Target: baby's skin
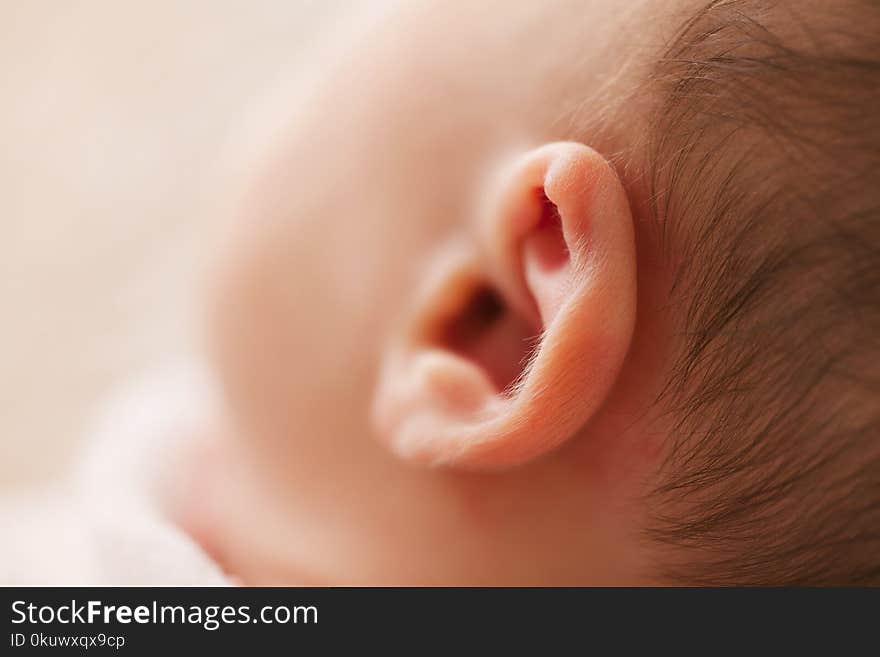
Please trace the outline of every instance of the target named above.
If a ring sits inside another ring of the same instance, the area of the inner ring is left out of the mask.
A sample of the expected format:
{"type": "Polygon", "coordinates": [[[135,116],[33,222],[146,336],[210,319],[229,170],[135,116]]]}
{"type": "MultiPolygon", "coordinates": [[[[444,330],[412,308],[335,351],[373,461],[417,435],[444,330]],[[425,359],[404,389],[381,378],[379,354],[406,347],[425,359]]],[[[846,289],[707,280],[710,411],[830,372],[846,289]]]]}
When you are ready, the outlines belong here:
{"type": "Polygon", "coordinates": [[[341,51],[319,84],[307,90],[241,207],[238,229],[215,269],[211,338],[230,416],[221,439],[213,436],[195,454],[184,523],[228,572],[246,583],[337,584],[630,584],[651,581],[651,557],[640,539],[643,491],[664,445],[662,431],[647,409],[659,389],[667,323],[661,306],[670,282],[650,236],[638,231],[638,202],[608,161],[639,109],[619,111],[614,129],[600,122],[637,79],[643,52],[633,44],[660,40],[676,16],[668,2],[635,2],[625,10],[610,2],[423,4],[394,9],[341,51]],[[583,126],[560,120],[576,106],[583,126]]]}
{"type": "MultiPolygon", "coordinates": [[[[676,373],[701,411],[700,386],[726,374],[724,340],[745,323],[709,324],[698,370],[672,365],[700,336],[685,336],[686,307],[674,301],[700,286],[678,276],[680,262],[707,275],[742,267],[765,248],[759,226],[739,239],[755,246],[726,260],[711,249],[685,251],[683,236],[700,228],[700,216],[754,203],[757,212],[770,213],[755,195],[763,183],[736,188],[749,154],[775,125],[758,104],[753,114],[765,122],[749,141],[731,140],[732,172],[712,148],[668,154],[669,167],[653,169],[648,147],[664,99],[689,88],[695,95],[674,103],[683,135],[711,134],[712,122],[688,134],[690,102],[711,113],[721,77],[704,79],[725,66],[752,92],[757,71],[773,80],[774,56],[759,60],[772,34],[735,3],[711,3],[682,0],[512,2],[492,0],[478,3],[406,2],[365,12],[355,33],[325,44],[321,73],[300,89],[237,211],[235,228],[212,273],[208,330],[212,366],[222,387],[224,415],[191,451],[179,521],[231,575],[246,584],[653,584],[665,582],[663,565],[696,563],[689,541],[651,541],[653,500],[676,443],[676,417],[660,403],[676,373]],[[712,20],[692,41],[709,52],[707,69],[689,70],[688,86],[663,86],[667,50],[695,14],[712,20]],[[671,206],[672,239],[659,218],[650,172],[667,173],[694,205],[671,206]],[[717,12],[733,39],[752,34],[734,63],[711,56],[720,31],[711,29],[717,12]],[[703,168],[693,178],[675,161],[690,158],[703,168]]],[[[740,467],[739,490],[758,515],[795,525],[801,511],[780,497],[763,504],[761,496],[776,491],[769,466],[801,463],[775,456],[740,467]]],[[[724,518],[738,518],[741,546],[756,546],[736,505],[717,508],[697,469],[679,508],[668,503],[661,511],[681,520],[700,502],[706,529],[727,537],[724,518]]],[[[730,427],[746,414],[759,427],[783,407],[781,386],[752,401],[733,371],[726,387],[707,389],[749,404],[732,407],[730,427]]],[[[781,524],[765,521],[763,552],[753,581],[773,581],[773,548],[781,524]]],[[[711,297],[696,309],[719,321],[765,299],[746,290],[715,315],[711,297]]],[[[736,124],[739,100],[733,91],[716,118],[736,124]]],[[[718,541],[706,550],[726,560],[738,550],[718,541]]],[[[783,277],[789,258],[754,274],[783,277]]],[[[789,38],[797,22],[768,17],[789,38]]],[[[701,463],[726,473],[711,449],[701,463]]],[[[721,435],[736,456],[737,430],[721,435]]],[[[844,384],[816,379],[833,394],[844,384]]],[[[661,145],[675,146],[676,135],[662,134],[661,145]]],[[[742,281],[727,278],[725,289],[740,290],[742,281]]],[[[793,468],[786,482],[807,481],[793,468]]],[[[783,302],[810,302],[785,292],[783,302]]]]}

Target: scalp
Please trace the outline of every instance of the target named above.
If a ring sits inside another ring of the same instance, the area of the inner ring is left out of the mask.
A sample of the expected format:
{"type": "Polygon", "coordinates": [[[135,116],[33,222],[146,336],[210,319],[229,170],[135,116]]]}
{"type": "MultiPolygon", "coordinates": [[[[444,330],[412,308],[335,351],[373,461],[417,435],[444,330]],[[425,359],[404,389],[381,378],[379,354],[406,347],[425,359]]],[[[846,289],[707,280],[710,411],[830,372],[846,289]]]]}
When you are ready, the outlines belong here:
{"type": "Polygon", "coordinates": [[[857,1],[829,16],[816,7],[747,0],[717,0],[706,5],[683,25],[657,62],[647,86],[660,97],[647,146],[653,220],[677,277],[672,302],[680,318],[678,347],[660,400],[675,429],[660,478],[648,501],[654,513],[648,536],[689,556],[659,564],[668,580],[691,583],[880,583],[880,337],[880,87],[880,6],[857,1]]]}

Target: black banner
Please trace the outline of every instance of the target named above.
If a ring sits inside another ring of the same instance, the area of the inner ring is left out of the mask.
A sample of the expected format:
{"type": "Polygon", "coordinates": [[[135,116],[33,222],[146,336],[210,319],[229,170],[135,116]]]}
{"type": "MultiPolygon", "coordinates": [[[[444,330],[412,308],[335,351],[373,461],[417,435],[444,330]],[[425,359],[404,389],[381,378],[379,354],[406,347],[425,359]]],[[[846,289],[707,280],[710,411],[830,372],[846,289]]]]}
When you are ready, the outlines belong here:
{"type": "Polygon", "coordinates": [[[403,647],[410,655],[444,649],[467,655],[477,643],[497,654],[502,647],[535,648],[538,654],[614,650],[700,647],[713,653],[717,648],[806,645],[838,651],[845,644],[876,648],[877,611],[880,594],[876,590],[806,589],[532,589],[176,588],[6,588],[2,590],[5,633],[0,654],[14,655],[39,649],[60,652],[155,654],[157,650],[171,650],[174,655],[184,650],[250,651],[279,647],[330,652],[403,647]]]}

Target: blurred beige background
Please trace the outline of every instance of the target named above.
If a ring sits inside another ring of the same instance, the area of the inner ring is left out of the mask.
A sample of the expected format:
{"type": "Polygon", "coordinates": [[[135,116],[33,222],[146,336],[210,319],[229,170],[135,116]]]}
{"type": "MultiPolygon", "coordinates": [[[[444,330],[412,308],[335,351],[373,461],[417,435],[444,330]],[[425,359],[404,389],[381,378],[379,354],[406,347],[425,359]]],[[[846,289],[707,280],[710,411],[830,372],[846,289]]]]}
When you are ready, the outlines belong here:
{"type": "MultiPolygon", "coordinates": [[[[310,61],[302,53],[333,24],[327,2],[287,1],[74,1],[0,0],[0,351],[0,487],[56,476],[70,459],[102,397],[128,376],[185,356],[195,345],[194,315],[197,284],[211,237],[216,233],[251,153],[248,148],[275,91],[310,61]]],[[[275,102],[276,119],[284,113],[275,102]]]]}

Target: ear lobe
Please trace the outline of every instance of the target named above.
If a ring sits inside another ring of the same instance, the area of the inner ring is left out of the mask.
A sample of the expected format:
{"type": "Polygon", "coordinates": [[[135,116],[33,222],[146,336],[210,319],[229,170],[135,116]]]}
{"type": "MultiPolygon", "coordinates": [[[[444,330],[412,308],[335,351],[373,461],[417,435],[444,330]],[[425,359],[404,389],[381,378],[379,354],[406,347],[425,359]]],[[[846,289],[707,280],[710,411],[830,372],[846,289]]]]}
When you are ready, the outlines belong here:
{"type": "Polygon", "coordinates": [[[406,329],[386,353],[374,406],[374,419],[381,439],[398,455],[418,462],[476,468],[501,468],[520,464],[544,454],[578,433],[597,411],[613,387],[631,342],[636,312],[636,259],[632,219],[625,191],[608,162],[587,146],[568,142],[548,144],[525,154],[499,173],[498,182],[486,195],[491,199],[481,217],[481,243],[470,252],[459,247],[456,258],[439,263],[406,329]]]}

